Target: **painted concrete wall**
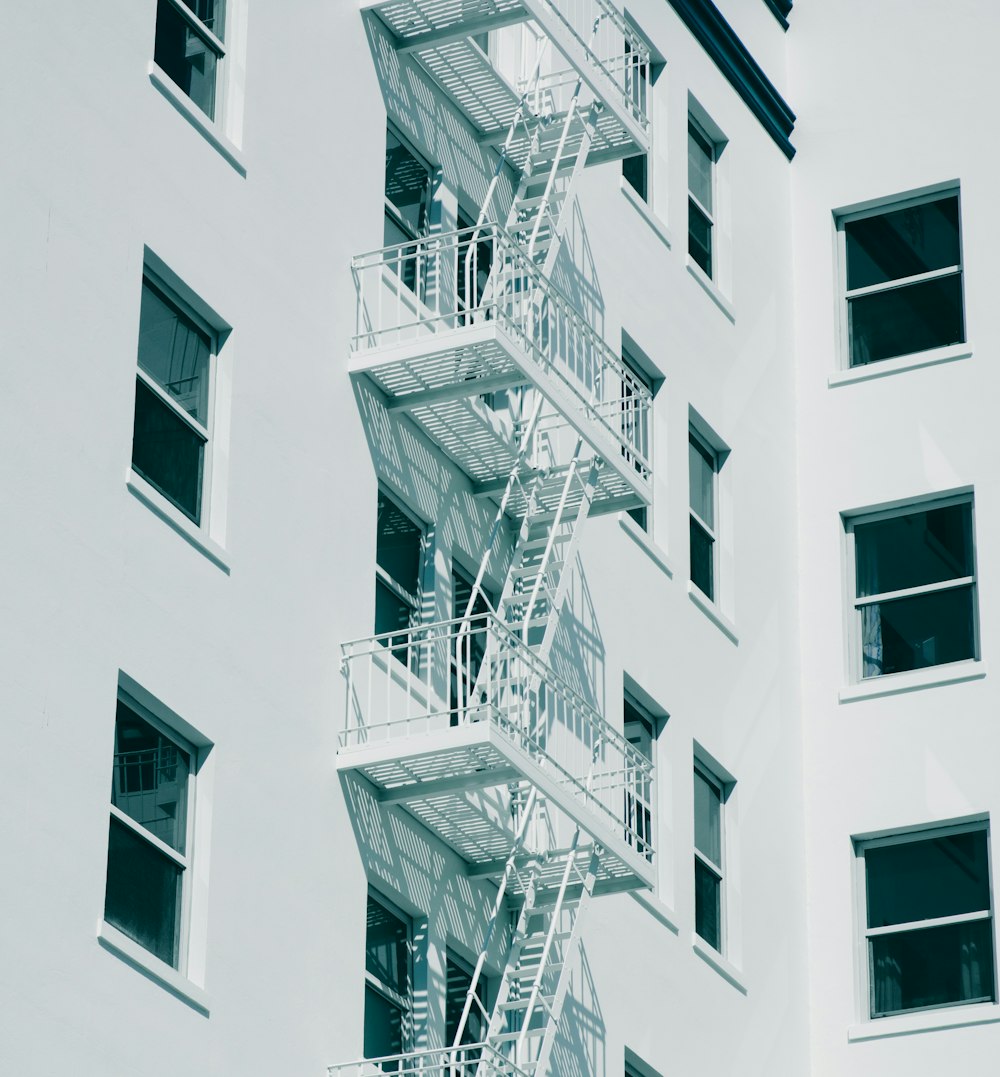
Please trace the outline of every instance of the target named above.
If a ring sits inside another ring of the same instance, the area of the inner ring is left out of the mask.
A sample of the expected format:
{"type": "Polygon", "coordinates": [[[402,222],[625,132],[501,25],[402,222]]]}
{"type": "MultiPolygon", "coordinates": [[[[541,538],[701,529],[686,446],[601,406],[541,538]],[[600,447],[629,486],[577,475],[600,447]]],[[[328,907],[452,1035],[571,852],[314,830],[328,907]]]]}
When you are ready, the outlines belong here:
{"type": "MultiPolygon", "coordinates": [[[[993,193],[997,155],[992,140],[981,136],[991,121],[995,81],[990,45],[999,22],[989,3],[957,2],[942,22],[930,5],[889,3],[795,4],[789,36],[790,90],[800,117],[793,177],[796,295],[795,315],[799,413],[799,515],[802,645],[802,712],[806,751],[806,799],[812,1071],[815,1075],[931,1074],[956,1065],[985,1071],[995,1066],[1000,1034],[995,1023],[931,1031],[958,1019],[956,1011],[867,1021],[866,967],[856,940],[864,911],[853,908],[851,836],[997,812],[997,686],[987,673],[995,657],[998,592],[992,554],[1000,524],[995,454],[990,440],[998,382],[991,257],[1000,233],[1000,218],[993,193]],[[845,625],[850,595],[840,513],[957,488],[974,489],[981,665],[971,670],[979,679],[841,703],[848,682],[845,625]],[[862,381],[829,385],[839,370],[834,210],[948,181],[960,184],[966,318],[972,357],[862,381]],[[929,1031],[892,1035],[925,1025],[929,1031]]],[[[973,1019],[997,1021],[998,1006],[977,1006],[973,1019]]]]}
{"type": "MultiPolygon", "coordinates": [[[[6,509],[2,687],[11,764],[0,798],[11,884],[0,893],[3,964],[0,1070],[26,1076],[54,1074],[312,1074],[362,1053],[365,896],[369,882],[426,925],[429,974],[439,974],[444,941],[476,954],[492,890],[464,878],[454,856],[399,812],[374,819],[332,767],[344,706],[338,645],[372,631],[376,492],[379,478],[434,528],[428,612],[447,616],[451,557],[476,560],[491,510],[470,498],[468,481],[408,424],[390,421],[346,373],[355,313],[350,256],[381,246],[385,110],[441,171],[442,222],[460,200],[480,198],[493,161],[410,62],[398,62],[351,4],[248,5],[241,122],[226,125],[229,160],[149,80],[156,3],[117,1],[99,15],[64,4],[59,19],[30,7],[6,14],[9,36],[22,45],[3,67],[3,143],[18,150],[0,161],[9,242],[2,244],[6,358],[0,370],[9,420],[0,431],[0,464],[6,509]],[[210,846],[193,854],[207,876],[203,983],[208,1017],[100,946],[115,696],[121,670],[211,741],[210,846]],[[233,328],[221,353],[231,377],[228,434],[218,432],[228,471],[212,534],[221,568],[127,490],[143,248],[149,249],[233,328]]],[[[660,885],[655,897],[612,896],[594,902],[559,1056],[564,1071],[618,1077],[627,1046],[663,1075],[708,1067],[714,1075],[805,1072],[806,997],[796,567],[790,172],[783,157],[667,6],[649,1],[629,11],[667,64],[655,89],[652,220],[621,190],[617,164],[587,173],[570,249],[597,289],[603,332],[615,349],[626,330],[663,380],[656,401],[654,513],[651,542],[613,515],[590,527],[567,620],[583,624],[598,643],[579,676],[618,723],[624,682],[668,716],[658,743],[660,885]],[[715,965],[693,945],[692,764],[695,744],[734,779],[727,839],[728,955],[715,965]],[[721,474],[719,610],[707,612],[688,595],[687,436],[690,408],[732,449],[721,474]],[[700,281],[686,262],[686,126],[690,93],[729,141],[719,162],[721,289],[700,281]]],[[[441,1000],[428,1006],[426,1042],[441,1036],[441,1000]]]]}

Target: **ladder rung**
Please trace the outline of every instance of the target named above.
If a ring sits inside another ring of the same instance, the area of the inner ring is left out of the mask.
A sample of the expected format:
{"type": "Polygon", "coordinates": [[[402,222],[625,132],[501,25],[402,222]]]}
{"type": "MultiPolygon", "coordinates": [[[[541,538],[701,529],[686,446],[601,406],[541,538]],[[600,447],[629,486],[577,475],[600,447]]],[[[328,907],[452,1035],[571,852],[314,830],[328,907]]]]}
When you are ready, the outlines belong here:
{"type": "MultiPolygon", "coordinates": [[[[511,970],[510,975],[520,981],[538,976],[539,966],[519,968],[511,970]]],[[[563,962],[548,962],[543,971],[543,975],[553,972],[561,970],[563,966],[563,962]]]]}
{"type": "MultiPolygon", "coordinates": [[[[502,1004],[500,1008],[505,1012],[511,1012],[526,1009],[530,1002],[530,998],[523,998],[513,1001],[509,1001],[502,1004]]],[[[555,999],[555,995],[540,995],[536,997],[536,1002],[542,1003],[547,1009],[550,1008],[555,999]]]]}
{"type": "Polygon", "coordinates": [[[510,1042],[518,1039],[522,1036],[533,1037],[543,1036],[548,1030],[547,1024],[540,1027],[497,1034],[489,1038],[491,1043],[501,1043],[510,1042]]]}

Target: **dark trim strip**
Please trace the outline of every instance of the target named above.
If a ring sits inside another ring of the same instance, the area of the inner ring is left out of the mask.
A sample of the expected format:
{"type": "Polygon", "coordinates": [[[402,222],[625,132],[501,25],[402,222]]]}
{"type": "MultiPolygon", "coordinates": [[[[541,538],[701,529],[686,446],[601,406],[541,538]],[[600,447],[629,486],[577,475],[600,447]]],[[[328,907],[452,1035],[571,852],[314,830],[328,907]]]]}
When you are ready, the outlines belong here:
{"type": "Polygon", "coordinates": [[[713,61],[790,161],[796,152],[788,139],[794,128],[795,115],[711,0],[669,0],[673,8],[713,61]]]}
{"type": "Polygon", "coordinates": [[[789,26],[788,19],[792,6],[792,0],[764,0],[764,1],[784,30],[788,30],[789,26]]]}

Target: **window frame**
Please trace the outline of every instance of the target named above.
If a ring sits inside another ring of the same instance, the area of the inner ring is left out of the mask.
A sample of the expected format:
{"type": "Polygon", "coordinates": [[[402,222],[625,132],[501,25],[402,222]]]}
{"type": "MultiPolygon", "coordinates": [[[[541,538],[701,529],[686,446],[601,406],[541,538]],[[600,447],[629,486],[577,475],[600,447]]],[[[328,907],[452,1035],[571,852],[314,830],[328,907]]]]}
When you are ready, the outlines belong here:
{"type": "MultiPolygon", "coordinates": [[[[448,966],[452,965],[470,979],[470,985],[475,973],[476,960],[471,961],[453,946],[450,939],[445,946],[445,1045],[449,1048],[453,1046],[452,1037],[448,1035],[447,1020],[447,992],[448,966]]],[[[480,1019],[484,1033],[489,1024],[493,998],[493,984],[488,969],[484,963],[477,985],[477,996],[481,995],[481,1000],[485,1013],[480,1012],[480,1019]]],[[[471,1040],[460,1045],[466,1047],[481,1041],[471,1040]]],[[[468,1023],[465,1031],[468,1035],[468,1023]]]]}
{"type": "Polygon", "coordinates": [[[855,927],[858,1017],[868,1024],[905,1016],[950,1010],[960,1006],[996,1005],[998,997],[996,922],[993,877],[993,863],[990,821],[988,815],[961,821],[924,825],[853,838],[855,927]],[[990,904],[987,910],[872,928],[868,926],[866,852],[871,849],[904,844],[914,844],[950,836],[983,831],[985,838],[990,904]],[[875,1015],[875,979],[873,974],[871,939],[891,934],[897,934],[957,923],[977,922],[985,919],[993,922],[990,932],[993,975],[993,997],[989,999],[965,1000],[898,1010],[875,1015]]]}
{"type": "MultiPolygon", "coordinates": [[[[695,865],[700,863],[715,876],[718,885],[719,901],[719,943],[718,947],[695,930],[696,937],[722,956],[726,956],[729,947],[728,916],[728,906],[726,880],[728,870],[726,805],[733,783],[719,778],[709,765],[704,762],[699,755],[695,755],[691,774],[699,776],[719,793],[719,833],[720,863],[716,864],[697,847],[695,836],[697,820],[693,815],[692,848],[695,865]]],[[[694,804],[693,785],[692,785],[692,812],[694,804]]]]}
{"type": "MultiPolygon", "coordinates": [[[[648,817],[644,838],[648,848],[645,852],[637,851],[639,855],[652,862],[658,849],[659,823],[657,806],[658,794],[658,740],[664,719],[656,715],[627,687],[623,687],[622,736],[633,748],[649,760],[653,768],[645,795],[648,817]],[[637,721],[643,728],[643,733],[648,739],[648,752],[629,736],[628,727],[637,721]],[[635,712],[636,718],[631,721],[626,717],[628,707],[635,712]]],[[[635,802],[626,788],[624,803],[627,825],[639,832],[634,812],[635,802]]],[[[626,831],[626,843],[633,845],[630,831],[626,831]]]]}
{"type": "MultiPolygon", "coordinates": [[[[370,971],[367,966],[367,931],[366,936],[366,959],[364,971],[364,986],[401,1011],[401,1055],[412,1050],[415,1036],[414,1029],[414,918],[405,912],[381,892],[369,886],[366,896],[366,914],[368,902],[373,902],[405,926],[406,932],[406,953],[407,957],[406,976],[407,991],[405,997],[370,971]]],[[[363,1026],[366,1019],[363,1011],[363,1026]]]]}
{"type": "Polygon", "coordinates": [[[386,124],[386,134],[395,138],[406,151],[425,169],[428,178],[426,195],[423,207],[425,214],[425,227],[423,231],[414,228],[407,223],[384,189],[385,176],[383,174],[383,191],[384,213],[407,238],[404,242],[416,242],[426,237],[431,218],[431,210],[434,200],[435,177],[438,171],[389,118],[386,124]]]}
{"type": "Polygon", "coordinates": [[[623,47],[623,81],[629,101],[642,111],[646,118],[650,144],[648,150],[622,159],[622,178],[636,198],[651,209],[653,202],[653,150],[652,141],[654,125],[653,90],[663,65],[649,41],[630,18],[626,17],[627,32],[624,36],[623,47]],[[630,177],[627,168],[629,162],[641,161],[643,190],[637,188],[630,177]],[[641,51],[636,51],[635,44],[648,53],[648,60],[643,61],[641,51]]]}
{"type": "Polygon", "coordinates": [[[694,425],[689,424],[688,436],[689,454],[692,448],[699,453],[712,470],[712,507],[714,518],[714,526],[709,526],[691,504],[692,499],[689,479],[689,520],[695,523],[705,534],[711,542],[712,593],[708,594],[695,581],[691,572],[690,555],[689,549],[689,579],[693,586],[711,603],[718,605],[719,583],[719,475],[722,461],[719,453],[694,425]]]}
{"type": "MultiPolygon", "coordinates": [[[[213,124],[222,126],[221,119],[225,114],[227,103],[226,86],[227,82],[226,59],[228,51],[224,37],[220,37],[200,19],[196,13],[181,0],[156,0],[156,18],[162,3],[170,6],[216,57],[214,77],[212,112],[208,112],[162,68],[157,65],[163,76],[213,124]]],[[[227,34],[227,24],[231,16],[230,0],[218,0],[222,10],[223,36],[227,34]]],[[[156,53],[155,30],[154,24],[154,58],[156,53]]]]}
{"type": "MultiPolygon", "coordinates": [[[[187,755],[190,761],[185,792],[184,854],[177,851],[113,803],[109,802],[109,820],[117,822],[181,869],[175,943],[175,959],[173,963],[166,962],[142,943],[125,932],[106,918],[107,893],[102,910],[102,924],[126,936],[136,946],[141,948],[148,960],[161,963],[185,977],[190,975],[194,865],[196,853],[196,822],[199,783],[198,776],[208,750],[185,736],[148,706],[144,705],[128,688],[119,684],[115,702],[121,703],[187,755]]],[[[112,751],[112,784],[118,754],[112,751]]]]}
{"type": "MultiPolygon", "coordinates": [[[[157,295],[182,318],[207,337],[209,344],[207,364],[206,424],[200,423],[163,389],[140,365],[138,344],[136,355],[136,384],[140,384],[201,440],[202,453],[198,483],[198,515],[193,516],[153,480],[137,467],[134,458],[134,428],[130,469],[189,524],[208,535],[211,529],[218,387],[218,355],[227,331],[210,322],[177,292],[165,278],[147,263],[142,271],[142,289],[148,284],[157,295]]],[[[138,336],[141,341],[142,326],[140,313],[138,336]]],[[[133,424],[135,416],[135,402],[133,408],[133,424]]]]}
{"type": "Polygon", "coordinates": [[[972,489],[955,493],[927,497],[873,510],[847,513],[842,516],[846,561],[848,622],[847,635],[847,670],[850,683],[858,685],[875,685],[892,683],[887,678],[906,677],[932,670],[952,668],[962,664],[981,661],[981,649],[975,499],[972,489]],[[856,527],[922,512],[951,507],[959,504],[969,504],[973,571],[972,576],[956,577],[945,581],[858,597],[856,527]],[[972,595],[973,655],[969,658],[932,664],[886,674],[864,677],[862,608],[875,603],[957,589],[968,586],[972,595]]]}
{"type": "Polygon", "coordinates": [[[965,257],[961,192],[959,183],[955,182],[925,190],[876,200],[861,207],[834,211],[836,238],[838,305],[837,330],[839,338],[840,368],[846,371],[859,371],[869,368],[879,369],[882,364],[891,364],[945,348],[967,346],[969,338],[965,291],[965,257]],[[958,265],[848,290],[848,263],[845,225],[856,221],[877,217],[946,199],[952,197],[957,200],[959,259],[958,265]],[[938,345],[856,365],[852,363],[852,341],[850,323],[850,307],[852,299],[891,291],[947,276],[958,276],[961,280],[962,318],[962,341],[938,345]]]}
{"type": "MultiPolygon", "coordinates": [[[[627,372],[638,382],[649,390],[651,403],[645,418],[639,417],[639,422],[644,422],[645,429],[640,451],[652,467],[654,458],[654,417],[653,404],[662,379],[652,375],[641,357],[641,351],[624,332],[620,350],[620,361],[627,372]]],[[[625,511],[627,514],[645,534],[651,535],[653,527],[653,507],[652,503],[625,511]]],[[[636,419],[630,419],[625,403],[636,396],[627,382],[622,380],[622,419],[623,433],[628,434],[628,424],[635,424],[636,419]]],[[[629,458],[630,454],[627,444],[622,446],[622,455],[629,458]]],[[[652,483],[649,490],[652,494],[652,483]]]]}
{"type": "Polygon", "coordinates": [[[691,155],[690,141],[691,135],[704,144],[703,148],[707,149],[710,168],[710,186],[713,205],[713,209],[709,210],[691,190],[690,175],[688,176],[687,191],[688,204],[687,227],[688,239],[687,250],[688,256],[708,279],[717,284],[719,275],[718,256],[718,220],[717,211],[719,196],[717,166],[722,147],[719,140],[711,136],[704,125],[689,108],[687,120],[688,143],[687,148],[687,160],[689,172],[691,155]],[[709,243],[708,247],[709,269],[707,270],[700,264],[691,252],[691,203],[709,224],[709,243]]]}

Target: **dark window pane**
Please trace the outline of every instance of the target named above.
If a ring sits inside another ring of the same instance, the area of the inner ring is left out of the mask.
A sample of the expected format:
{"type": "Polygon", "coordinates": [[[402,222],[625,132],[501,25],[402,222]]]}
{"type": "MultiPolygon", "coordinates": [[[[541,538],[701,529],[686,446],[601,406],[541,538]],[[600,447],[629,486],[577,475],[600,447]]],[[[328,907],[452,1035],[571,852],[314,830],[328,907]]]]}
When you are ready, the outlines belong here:
{"type": "Polygon", "coordinates": [[[210,343],[209,337],[183,315],[156,289],[144,280],[142,291],[138,356],[139,366],[182,408],[203,425],[207,426],[210,343]]]}
{"type": "Polygon", "coordinates": [[[202,469],[205,440],[141,381],[137,379],[132,462],[134,469],[196,523],[200,523],[202,469]]]}
{"type": "Polygon", "coordinates": [[[622,164],[622,173],[625,180],[637,193],[643,201],[648,201],[648,160],[647,155],[643,154],[623,159],[622,164]]]}
{"type": "Polygon", "coordinates": [[[714,528],[714,489],[716,469],[714,459],[711,453],[692,437],[689,437],[689,480],[690,506],[710,528],[714,528]]]}
{"type": "Polygon", "coordinates": [[[184,5],[196,15],[220,40],[224,40],[224,24],[225,4],[224,0],[181,0],[184,5]]]}
{"type": "Polygon", "coordinates": [[[690,575],[692,581],[706,597],[714,601],[714,541],[702,527],[691,517],[690,522],[690,575]]]}
{"type": "Polygon", "coordinates": [[[976,657],[972,586],[967,586],[862,606],[863,676],[871,677],[968,659],[976,657]]]}
{"type": "MultiPolygon", "coordinates": [[[[363,1045],[364,1057],[375,1058],[387,1055],[398,1055],[404,1051],[404,1014],[401,1009],[370,986],[365,987],[365,1004],[363,1045]]],[[[389,1068],[386,1072],[396,1072],[396,1068],[389,1068]]]]}
{"type": "Polygon", "coordinates": [[[689,190],[707,211],[713,212],[712,171],[714,156],[714,147],[694,126],[689,126],[688,139],[688,178],[689,190]]]}
{"type": "Polygon", "coordinates": [[[378,495],[376,563],[408,594],[416,596],[420,593],[420,575],[423,531],[400,509],[380,491],[378,495]]]}
{"type": "Polygon", "coordinates": [[[214,51],[168,0],[159,0],[157,7],[154,52],[154,61],[200,109],[213,119],[215,114],[215,90],[217,57],[214,51]]]}
{"type": "Polygon", "coordinates": [[[933,202],[845,223],[849,290],[899,279],[960,264],[958,197],[950,196],[933,202]]]}
{"type": "Polygon", "coordinates": [[[456,282],[459,310],[476,309],[482,301],[491,271],[494,251],[492,234],[488,229],[474,230],[476,222],[459,211],[457,219],[458,230],[468,233],[459,238],[457,249],[456,282]]]}
{"type": "Polygon", "coordinates": [[[689,199],[689,254],[710,279],[712,276],[712,223],[693,202],[689,199]]]}
{"type": "Polygon", "coordinates": [[[721,881],[710,869],[696,859],[695,864],[695,929],[697,934],[717,950],[721,950],[721,881]]]}
{"type": "Polygon", "coordinates": [[[990,889],[986,830],[981,830],[925,840],[870,848],[865,851],[868,927],[880,927],[986,910],[990,908],[990,889]]]}
{"type": "Polygon", "coordinates": [[[640,528],[644,531],[648,531],[648,508],[644,506],[642,507],[627,510],[627,513],[640,528]]]}
{"type": "Polygon", "coordinates": [[[961,273],[859,297],[849,300],[850,366],[859,366],[897,356],[910,354],[963,341],[965,336],[963,310],[961,273]]]}
{"type": "Polygon", "coordinates": [[[117,706],[113,776],[111,800],[113,804],[164,842],[182,854],[185,850],[186,796],[190,760],[188,755],[120,700],[117,706]]]}
{"type": "Polygon", "coordinates": [[[110,825],[105,910],[105,920],[168,964],[176,965],[177,936],[179,917],[179,891],[182,868],[116,819],[112,819],[110,825]]]}
{"type": "Polygon", "coordinates": [[[694,821],[695,847],[712,862],[721,867],[721,797],[720,790],[697,770],[694,773],[694,821]]]}
{"type": "Polygon", "coordinates": [[[409,997],[409,936],[408,925],[377,901],[369,897],[367,905],[366,970],[401,996],[409,997]]]}
{"type": "Polygon", "coordinates": [[[914,512],[870,523],[855,525],[855,537],[858,598],[930,584],[973,575],[972,511],[970,502],[914,512]]]}
{"type": "Polygon", "coordinates": [[[394,208],[404,226],[410,230],[409,238],[414,238],[424,231],[430,185],[430,174],[426,166],[413,155],[391,131],[387,131],[385,170],[385,196],[394,208]]]}
{"type": "Polygon", "coordinates": [[[992,940],[992,921],[987,919],[876,937],[870,940],[870,956],[872,973],[872,1016],[877,1017],[896,1012],[926,1007],[994,999],[994,970],[992,940]]]}
{"type": "MultiPolygon", "coordinates": [[[[451,1046],[454,1042],[462,1012],[472,983],[472,973],[449,952],[447,957],[446,976],[446,1045],[451,1046]]],[[[473,1001],[461,1040],[462,1044],[481,1043],[487,1032],[482,1012],[473,1001]]],[[[480,976],[476,989],[476,996],[481,1002],[485,1002],[485,980],[480,976]]]]}

